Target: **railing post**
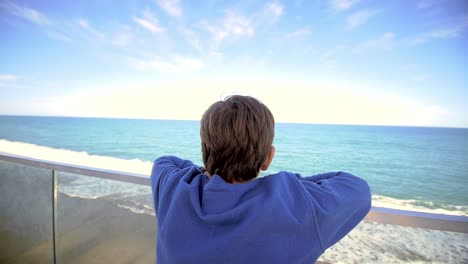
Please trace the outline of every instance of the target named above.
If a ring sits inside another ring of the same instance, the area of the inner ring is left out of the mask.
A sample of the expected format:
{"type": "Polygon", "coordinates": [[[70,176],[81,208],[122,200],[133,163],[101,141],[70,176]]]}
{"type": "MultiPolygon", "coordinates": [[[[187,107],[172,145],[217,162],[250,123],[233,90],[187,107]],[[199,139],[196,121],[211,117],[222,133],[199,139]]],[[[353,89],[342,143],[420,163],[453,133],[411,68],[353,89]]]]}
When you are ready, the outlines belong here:
{"type": "Polygon", "coordinates": [[[55,264],[57,263],[56,256],[56,226],[57,214],[56,210],[57,206],[57,182],[56,171],[54,168],[52,171],[52,236],[53,256],[53,263],[55,264]]]}

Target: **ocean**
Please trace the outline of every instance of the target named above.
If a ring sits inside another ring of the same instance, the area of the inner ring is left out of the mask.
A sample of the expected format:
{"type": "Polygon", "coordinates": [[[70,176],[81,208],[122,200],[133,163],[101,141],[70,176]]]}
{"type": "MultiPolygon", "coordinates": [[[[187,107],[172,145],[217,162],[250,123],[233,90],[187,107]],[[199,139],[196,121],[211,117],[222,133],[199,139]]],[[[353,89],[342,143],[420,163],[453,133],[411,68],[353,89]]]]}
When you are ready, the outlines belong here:
{"type": "MultiPolygon", "coordinates": [[[[274,143],[277,153],[268,171],[261,174],[262,177],[283,170],[296,172],[306,176],[329,171],[346,171],[368,180],[373,196],[373,205],[387,207],[459,215],[468,215],[468,195],[465,189],[468,184],[468,129],[456,128],[369,126],[301,124],[277,123],[274,143]]],[[[69,163],[109,169],[126,171],[149,175],[153,159],[163,155],[176,155],[202,165],[199,132],[199,121],[86,118],[54,117],[0,116],[0,151],[69,163]]],[[[71,181],[60,190],[72,195],[87,198],[95,198],[103,193],[103,188],[89,188],[94,184],[93,180],[71,181]]],[[[115,188],[107,188],[104,195],[119,195],[115,188]]],[[[138,195],[142,188],[135,188],[122,195],[138,195]]],[[[143,213],[151,213],[151,207],[147,205],[143,207],[143,213]]]]}

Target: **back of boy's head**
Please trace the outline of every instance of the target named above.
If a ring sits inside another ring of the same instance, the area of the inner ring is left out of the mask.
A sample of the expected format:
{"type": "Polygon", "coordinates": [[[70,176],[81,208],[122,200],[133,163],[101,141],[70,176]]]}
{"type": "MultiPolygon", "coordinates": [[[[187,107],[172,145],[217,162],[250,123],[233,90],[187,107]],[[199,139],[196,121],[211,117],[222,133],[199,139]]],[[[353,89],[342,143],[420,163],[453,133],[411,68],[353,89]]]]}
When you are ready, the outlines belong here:
{"type": "Polygon", "coordinates": [[[226,98],[224,101],[219,101],[210,106],[202,117],[200,130],[202,150],[202,156],[205,168],[210,175],[216,174],[223,178],[226,182],[243,182],[255,178],[260,170],[260,168],[269,154],[273,142],[274,134],[274,118],[271,112],[263,103],[252,97],[246,96],[235,95],[226,98]]]}

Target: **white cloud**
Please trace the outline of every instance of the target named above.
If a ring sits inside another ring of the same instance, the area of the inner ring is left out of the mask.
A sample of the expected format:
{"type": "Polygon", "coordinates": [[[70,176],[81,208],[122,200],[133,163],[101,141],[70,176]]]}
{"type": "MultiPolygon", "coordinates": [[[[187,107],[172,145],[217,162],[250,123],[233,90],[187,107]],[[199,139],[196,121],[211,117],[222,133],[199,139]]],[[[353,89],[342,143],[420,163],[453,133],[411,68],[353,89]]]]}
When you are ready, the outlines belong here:
{"type": "Polygon", "coordinates": [[[90,29],[90,26],[88,21],[84,19],[79,19],[77,22],[77,23],[81,28],[86,29],[90,29]]]}
{"type": "Polygon", "coordinates": [[[40,26],[49,37],[53,39],[58,40],[65,42],[70,42],[71,40],[67,33],[64,32],[59,25],[55,23],[48,17],[39,11],[38,10],[17,4],[10,1],[0,1],[0,8],[5,10],[12,15],[19,17],[28,21],[36,25],[40,26]]]}
{"type": "Polygon", "coordinates": [[[212,44],[216,50],[220,43],[227,39],[235,40],[244,37],[248,37],[253,36],[255,31],[254,26],[251,20],[243,15],[232,12],[228,12],[227,16],[225,17],[220,25],[216,25],[214,26],[207,22],[203,22],[202,24],[211,34],[213,38],[212,44]]]}
{"type": "Polygon", "coordinates": [[[75,21],[75,26],[79,26],[79,33],[83,38],[91,43],[101,45],[111,45],[123,48],[128,46],[132,43],[133,39],[133,35],[132,28],[127,25],[120,25],[112,30],[102,31],[96,29],[88,20],[82,18],[75,21]]]}
{"type": "Polygon", "coordinates": [[[340,53],[343,53],[346,49],[346,47],[342,45],[339,45],[324,51],[318,56],[320,64],[321,65],[328,68],[336,68],[340,53]]]}
{"type": "Polygon", "coordinates": [[[197,33],[190,29],[186,27],[179,27],[179,31],[183,34],[190,45],[196,50],[201,53],[203,53],[204,52],[202,48],[202,43],[197,33]]]}
{"type": "Polygon", "coordinates": [[[273,2],[266,4],[264,8],[260,10],[256,13],[252,15],[250,19],[252,22],[254,28],[257,28],[273,24],[274,23],[278,20],[278,18],[282,16],[284,7],[279,3],[277,2],[273,2]]]}
{"type": "Polygon", "coordinates": [[[442,29],[433,31],[428,34],[428,37],[435,38],[452,38],[457,36],[461,28],[450,28],[448,29],[442,29]]]}
{"type": "Polygon", "coordinates": [[[274,16],[277,17],[281,16],[283,13],[283,6],[280,4],[276,2],[273,2],[266,5],[265,12],[274,16]]]}
{"type": "Polygon", "coordinates": [[[247,36],[252,36],[254,33],[254,29],[250,20],[247,18],[240,15],[230,13],[224,21],[222,29],[216,33],[217,38],[222,39],[231,37],[235,39],[240,37],[247,36]]]}
{"type": "Polygon", "coordinates": [[[364,51],[377,49],[382,50],[390,50],[393,48],[395,40],[395,34],[391,32],[387,32],[378,37],[379,38],[369,40],[357,46],[355,49],[356,52],[362,52],[364,51]]]}
{"type": "Polygon", "coordinates": [[[111,44],[120,47],[126,47],[131,43],[133,38],[132,34],[128,31],[127,30],[123,30],[114,34],[111,40],[110,41],[111,44]]]}
{"type": "Polygon", "coordinates": [[[4,9],[10,13],[16,16],[21,17],[29,21],[38,25],[45,26],[51,25],[53,24],[51,20],[43,14],[40,12],[34,9],[22,6],[19,5],[9,1],[3,1],[1,2],[0,3],[0,8],[4,9]]]}
{"type": "Polygon", "coordinates": [[[276,2],[270,2],[262,9],[250,16],[245,15],[231,10],[226,12],[226,16],[222,18],[221,22],[217,24],[210,23],[205,21],[200,24],[211,33],[213,39],[212,42],[212,47],[216,50],[223,41],[228,40],[236,40],[242,38],[252,37],[258,28],[266,26],[275,22],[283,13],[283,6],[276,2]]]}
{"type": "Polygon", "coordinates": [[[224,57],[224,54],[216,49],[219,42],[215,44],[212,40],[205,42],[201,39],[199,33],[186,27],[179,27],[178,29],[182,34],[189,45],[204,58],[204,60],[217,63],[222,61],[224,57]]]}
{"type": "Polygon", "coordinates": [[[286,35],[286,38],[291,39],[302,39],[307,37],[310,36],[311,32],[312,31],[308,28],[300,28],[302,29],[298,29],[286,35]]]}
{"type": "Polygon", "coordinates": [[[370,18],[374,16],[378,13],[376,10],[366,9],[365,10],[361,10],[354,13],[349,16],[348,15],[346,27],[348,30],[352,30],[361,25],[365,24],[370,18]]]}
{"type": "Polygon", "coordinates": [[[164,28],[160,26],[158,19],[150,12],[146,10],[143,14],[143,17],[133,17],[133,19],[137,24],[146,29],[154,33],[160,33],[165,31],[165,29],[164,28]]]}
{"type": "Polygon", "coordinates": [[[425,43],[431,40],[437,39],[441,39],[454,38],[459,37],[462,33],[462,32],[468,28],[468,17],[464,17],[460,19],[459,18],[459,22],[449,27],[441,28],[428,32],[420,34],[421,35],[417,36],[411,40],[411,44],[416,45],[425,43]]]}
{"type": "Polygon", "coordinates": [[[18,79],[18,77],[14,75],[10,75],[9,74],[5,75],[0,75],[0,81],[12,81],[18,79]]]}
{"type": "Polygon", "coordinates": [[[71,36],[70,38],[67,32],[66,34],[63,30],[53,29],[45,29],[45,31],[49,37],[53,39],[58,40],[65,42],[70,42],[72,41],[71,36]]]}
{"type": "Polygon", "coordinates": [[[182,14],[182,9],[180,5],[180,0],[157,0],[158,5],[163,9],[170,15],[173,16],[181,16],[182,14]]]}
{"type": "Polygon", "coordinates": [[[459,22],[449,27],[443,28],[427,33],[426,35],[431,38],[451,38],[458,37],[462,32],[468,28],[468,16],[464,16],[466,17],[461,18],[458,20],[459,22]]]}
{"type": "Polygon", "coordinates": [[[8,74],[1,75],[0,73],[0,87],[8,86],[7,85],[7,83],[12,83],[14,81],[18,79],[18,77],[14,75],[8,74]]]}
{"type": "Polygon", "coordinates": [[[131,64],[137,69],[142,70],[155,70],[159,72],[170,73],[182,73],[187,72],[196,71],[202,68],[205,64],[200,60],[196,59],[182,56],[178,55],[174,55],[165,59],[159,57],[155,57],[148,60],[144,60],[132,58],[130,60],[131,64]]]}
{"type": "Polygon", "coordinates": [[[359,2],[359,0],[332,0],[331,4],[334,9],[339,11],[346,10],[350,8],[359,2]]]}
{"type": "Polygon", "coordinates": [[[104,33],[101,32],[95,29],[88,20],[81,18],[76,21],[76,23],[78,26],[78,27],[82,29],[85,34],[85,35],[89,41],[94,42],[103,42],[105,39],[104,33]]]}

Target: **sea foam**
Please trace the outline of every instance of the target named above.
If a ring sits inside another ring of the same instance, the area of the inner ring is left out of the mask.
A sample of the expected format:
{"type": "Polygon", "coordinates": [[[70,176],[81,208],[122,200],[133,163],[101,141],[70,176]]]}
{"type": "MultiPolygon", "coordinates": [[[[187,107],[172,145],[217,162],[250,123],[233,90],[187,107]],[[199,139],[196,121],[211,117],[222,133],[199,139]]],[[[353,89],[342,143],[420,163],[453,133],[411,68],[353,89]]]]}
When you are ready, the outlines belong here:
{"type": "Polygon", "coordinates": [[[377,207],[381,207],[397,209],[415,211],[431,213],[440,214],[446,214],[453,215],[468,216],[468,206],[461,205],[439,204],[439,209],[433,202],[429,201],[425,201],[414,199],[410,199],[406,200],[393,198],[379,195],[372,195],[372,205],[377,207]]]}
{"type": "Polygon", "coordinates": [[[80,152],[63,149],[57,149],[28,143],[8,141],[9,140],[0,139],[0,151],[16,155],[55,162],[103,169],[140,174],[149,176],[152,168],[152,162],[135,159],[128,160],[105,156],[91,155],[86,152],[80,152]]]}

